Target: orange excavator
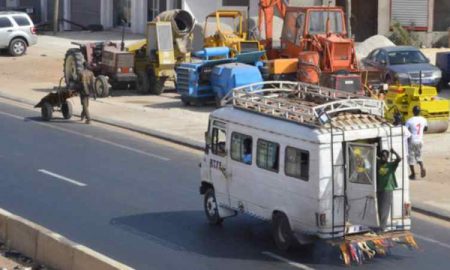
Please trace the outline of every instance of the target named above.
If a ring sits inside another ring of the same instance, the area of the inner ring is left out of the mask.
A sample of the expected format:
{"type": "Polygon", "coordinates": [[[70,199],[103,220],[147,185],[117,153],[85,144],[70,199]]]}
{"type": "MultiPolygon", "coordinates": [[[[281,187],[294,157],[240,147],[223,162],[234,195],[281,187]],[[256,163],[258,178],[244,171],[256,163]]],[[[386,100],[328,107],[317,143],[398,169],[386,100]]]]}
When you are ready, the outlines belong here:
{"type": "Polygon", "coordinates": [[[269,58],[268,65],[268,73],[275,79],[282,78],[293,79],[345,91],[363,93],[364,89],[361,72],[357,64],[354,42],[347,34],[345,17],[342,8],[326,6],[302,7],[287,7],[282,0],[260,0],[259,23],[262,24],[261,14],[264,14],[267,54],[269,58]],[[280,14],[284,19],[281,39],[281,48],[277,49],[271,48],[274,7],[279,8],[280,14]]]}

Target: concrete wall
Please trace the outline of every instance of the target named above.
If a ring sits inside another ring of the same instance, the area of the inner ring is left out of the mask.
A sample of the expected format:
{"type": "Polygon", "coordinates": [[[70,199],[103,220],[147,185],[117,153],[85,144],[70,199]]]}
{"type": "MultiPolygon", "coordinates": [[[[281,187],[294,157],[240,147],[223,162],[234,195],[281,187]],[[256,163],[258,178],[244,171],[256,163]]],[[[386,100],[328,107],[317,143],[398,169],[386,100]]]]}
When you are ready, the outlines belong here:
{"type": "Polygon", "coordinates": [[[71,241],[60,235],[22,218],[0,209],[0,241],[6,243],[7,248],[17,250],[22,254],[32,259],[35,263],[43,264],[53,269],[76,270],[85,270],[89,269],[104,270],[131,270],[131,268],[92,250],[71,241]]]}

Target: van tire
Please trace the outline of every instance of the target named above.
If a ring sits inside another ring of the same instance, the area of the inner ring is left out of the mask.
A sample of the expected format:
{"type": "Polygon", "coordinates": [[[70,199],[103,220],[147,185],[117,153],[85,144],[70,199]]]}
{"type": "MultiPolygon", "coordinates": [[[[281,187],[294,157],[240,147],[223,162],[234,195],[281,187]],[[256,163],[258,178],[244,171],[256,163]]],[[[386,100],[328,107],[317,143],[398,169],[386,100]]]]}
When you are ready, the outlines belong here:
{"type": "Polygon", "coordinates": [[[286,251],[290,249],[295,243],[295,237],[291,229],[288,218],[285,214],[280,212],[273,213],[272,222],[272,231],[275,244],[279,250],[286,251]]]}
{"type": "Polygon", "coordinates": [[[206,192],[204,196],[204,209],[209,223],[213,225],[220,225],[223,221],[223,220],[219,215],[217,203],[214,190],[210,188],[206,192]]]}
{"type": "Polygon", "coordinates": [[[20,38],[15,38],[10,42],[9,49],[9,53],[10,55],[15,57],[17,56],[21,56],[25,54],[27,50],[27,43],[24,39],[20,38]]]}

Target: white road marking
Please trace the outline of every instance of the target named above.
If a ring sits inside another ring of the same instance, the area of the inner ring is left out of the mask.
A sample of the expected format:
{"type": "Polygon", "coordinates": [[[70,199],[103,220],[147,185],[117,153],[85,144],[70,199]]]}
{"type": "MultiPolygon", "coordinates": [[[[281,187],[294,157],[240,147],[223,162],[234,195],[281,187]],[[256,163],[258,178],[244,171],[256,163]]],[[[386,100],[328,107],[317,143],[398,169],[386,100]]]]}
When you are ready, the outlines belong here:
{"type": "Polygon", "coordinates": [[[430,242],[438,245],[445,248],[450,249],[450,245],[439,241],[434,239],[419,235],[415,234],[414,235],[415,237],[424,241],[430,242]]]}
{"type": "Polygon", "coordinates": [[[260,252],[265,255],[278,260],[286,263],[290,265],[299,269],[306,270],[314,270],[314,268],[312,268],[306,265],[296,262],[290,260],[275,254],[271,252],[266,251],[260,252]]]}
{"type": "MultiPolygon", "coordinates": [[[[158,159],[165,161],[169,161],[170,159],[166,157],[151,153],[147,152],[134,148],[117,143],[105,139],[94,137],[95,136],[85,134],[75,131],[60,127],[59,127],[44,123],[31,120],[32,121],[36,124],[54,129],[79,136],[97,141],[107,144],[136,153],[150,157],[158,159]]],[[[27,120],[26,118],[13,114],[8,113],[1,111],[0,110],[0,114],[8,116],[16,119],[23,120],[27,120]]]]}
{"type": "Polygon", "coordinates": [[[78,186],[83,187],[87,186],[87,184],[71,179],[55,173],[48,171],[44,169],[39,169],[38,171],[42,173],[56,178],[67,182],[78,186]]]}

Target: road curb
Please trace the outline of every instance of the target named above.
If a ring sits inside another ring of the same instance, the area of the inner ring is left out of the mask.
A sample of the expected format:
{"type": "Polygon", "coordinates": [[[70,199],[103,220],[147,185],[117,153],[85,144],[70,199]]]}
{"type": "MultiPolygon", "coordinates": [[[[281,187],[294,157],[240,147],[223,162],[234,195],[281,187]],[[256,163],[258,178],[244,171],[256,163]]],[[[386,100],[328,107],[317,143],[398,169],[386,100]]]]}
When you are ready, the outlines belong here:
{"type": "Polygon", "coordinates": [[[2,234],[0,238],[5,243],[7,248],[11,250],[15,250],[30,258],[36,263],[42,264],[55,269],[62,269],[83,270],[87,269],[110,270],[132,270],[132,268],[115,260],[72,241],[56,233],[28,220],[4,210],[0,208],[0,223],[2,230],[2,234]]]}
{"type": "MultiPolygon", "coordinates": [[[[125,129],[167,141],[178,144],[198,150],[204,150],[204,146],[202,143],[179,136],[156,130],[137,126],[123,121],[119,121],[100,116],[92,115],[92,120],[100,123],[109,125],[125,129]]],[[[14,96],[0,91],[0,97],[6,99],[25,104],[33,106],[38,103],[27,99],[19,98],[14,96]]],[[[110,104],[108,105],[121,107],[118,105],[110,104]]],[[[79,116],[78,114],[74,114],[75,116],[79,116]]]]}
{"type": "Polygon", "coordinates": [[[443,212],[447,212],[434,207],[429,207],[420,205],[418,206],[413,203],[412,206],[412,210],[416,212],[430,216],[450,222],[450,214],[443,212]]]}

